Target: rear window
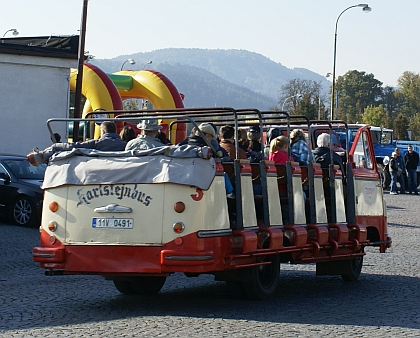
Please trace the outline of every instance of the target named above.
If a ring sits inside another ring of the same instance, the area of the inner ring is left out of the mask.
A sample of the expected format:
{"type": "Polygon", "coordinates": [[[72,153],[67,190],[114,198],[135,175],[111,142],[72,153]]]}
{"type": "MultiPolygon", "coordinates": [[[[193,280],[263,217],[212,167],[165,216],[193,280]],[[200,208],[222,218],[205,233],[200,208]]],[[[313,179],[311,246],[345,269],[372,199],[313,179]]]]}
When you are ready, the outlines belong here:
{"type": "Polygon", "coordinates": [[[14,175],[20,179],[26,179],[43,180],[46,168],[46,163],[39,166],[32,166],[27,159],[18,160],[14,159],[12,160],[8,160],[4,162],[14,175]]]}

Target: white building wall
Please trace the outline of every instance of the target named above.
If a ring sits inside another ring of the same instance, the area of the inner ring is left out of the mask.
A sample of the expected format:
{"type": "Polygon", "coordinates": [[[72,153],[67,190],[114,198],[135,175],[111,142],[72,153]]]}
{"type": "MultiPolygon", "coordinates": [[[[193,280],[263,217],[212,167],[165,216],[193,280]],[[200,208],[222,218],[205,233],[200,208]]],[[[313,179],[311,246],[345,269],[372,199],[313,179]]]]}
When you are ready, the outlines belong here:
{"type": "MultiPolygon", "coordinates": [[[[9,153],[25,155],[31,151],[35,146],[42,150],[52,144],[46,123],[47,119],[54,117],[69,117],[69,82],[70,68],[77,68],[77,60],[6,54],[0,54],[0,153],[9,153]]],[[[54,132],[58,132],[62,137],[62,141],[66,140],[67,129],[64,123],[53,125],[54,132]]]]}

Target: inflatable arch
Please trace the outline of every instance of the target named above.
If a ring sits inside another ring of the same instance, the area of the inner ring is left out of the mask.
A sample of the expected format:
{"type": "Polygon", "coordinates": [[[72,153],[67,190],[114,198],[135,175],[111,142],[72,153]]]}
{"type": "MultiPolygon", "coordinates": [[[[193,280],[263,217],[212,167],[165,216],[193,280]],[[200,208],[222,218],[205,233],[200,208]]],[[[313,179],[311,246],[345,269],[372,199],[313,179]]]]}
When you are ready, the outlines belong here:
{"type": "MultiPolygon", "coordinates": [[[[123,105],[122,100],[132,98],[143,98],[150,101],[155,109],[161,109],[182,108],[184,107],[180,93],[168,78],[159,72],[149,70],[133,71],[121,71],[114,74],[107,74],[97,67],[88,63],[84,63],[82,85],[82,93],[86,98],[86,102],[83,111],[82,117],[85,117],[87,113],[97,110],[123,110],[123,105]]],[[[186,137],[185,124],[179,124],[175,134],[172,138],[171,142],[179,142],[186,137]]],[[[77,70],[72,68],[70,80],[70,90],[74,91],[76,86],[76,80],[77,70]]],[[[166,131],[171,120],[162,120],[161,123],[166,131]]],[[[100,136],[100,132],[97,127],[94,134],[96,138],[100,136]]]]}

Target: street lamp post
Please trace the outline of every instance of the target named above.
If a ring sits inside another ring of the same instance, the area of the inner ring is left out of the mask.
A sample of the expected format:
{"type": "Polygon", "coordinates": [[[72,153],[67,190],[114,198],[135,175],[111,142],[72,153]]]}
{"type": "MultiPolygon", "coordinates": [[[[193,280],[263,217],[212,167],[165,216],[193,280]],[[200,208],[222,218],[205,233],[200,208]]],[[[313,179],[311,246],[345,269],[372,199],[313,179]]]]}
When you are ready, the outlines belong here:
{"type": "Polygon", "coordinates": [[[133,65],[136,63],[135,60],[131,59],[127,59],[122,65],[120,70],[122,71],[125,64],[128,62],[133,65]]]}
{"type": "Polygon", "coordinates": [[[282,106],[282,111],[284,111],[284,107],[286,102],[288,102],[286,101],[295,97],[299,99],[300,98],[302,97],[302,94],[297,94],[292,96],[291,96],[285,99],[282,106]]]}
{"type": "Polygon", "coordinates": [[[338,17],[336,21],[335,28],[334,50],[333,68],[332,77],[332,81],[331,102],[331,120],[335,119],[334,118],[335,95],[335,82],[336,62],[336,52],[337,36],[337,32],[338,22],[342,14],[348,10],[352,8],[361,7],[363,11],[363,12],[368,13],[372,10],[371,9],[368,5],[369,4],[358,4],[349,7],[342,11],[338,17]]]}
{"type": "Polygon", "coordinates": [[[10,29],[8,30],[4,33],[2,37],[6,37],[5,36],[8,32],[12,32],[13,36],[15,36],[19,35],[19,33],[17,29],[10,29]]]}
{"type": "Polygon", "coordinates": [[[152,64],[152,60],[149,61],[143,65],[143,71],[145,69],[146,65],[151,64],[152,64]]]}

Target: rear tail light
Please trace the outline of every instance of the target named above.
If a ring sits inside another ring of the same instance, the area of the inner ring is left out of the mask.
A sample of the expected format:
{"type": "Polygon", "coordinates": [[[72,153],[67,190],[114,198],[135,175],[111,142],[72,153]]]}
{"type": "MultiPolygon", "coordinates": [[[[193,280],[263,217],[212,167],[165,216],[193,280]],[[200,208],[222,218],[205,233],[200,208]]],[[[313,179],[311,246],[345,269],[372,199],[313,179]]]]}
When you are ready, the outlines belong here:
{"type": "Polygon", "coordinates": [[[184,231],[185,227],[185,225],[181,222],[177,222],[173,224],[173,229],[175,233],[182,233],[184,231]]]}
{"type": "Polygon", "coordinates": [[[56,231],[57,227],[57,223],[54,221],[50,221],[48,224],[48,229],[53,232],[56,231]]]}

